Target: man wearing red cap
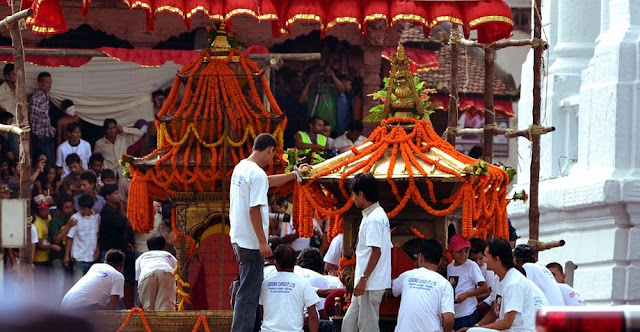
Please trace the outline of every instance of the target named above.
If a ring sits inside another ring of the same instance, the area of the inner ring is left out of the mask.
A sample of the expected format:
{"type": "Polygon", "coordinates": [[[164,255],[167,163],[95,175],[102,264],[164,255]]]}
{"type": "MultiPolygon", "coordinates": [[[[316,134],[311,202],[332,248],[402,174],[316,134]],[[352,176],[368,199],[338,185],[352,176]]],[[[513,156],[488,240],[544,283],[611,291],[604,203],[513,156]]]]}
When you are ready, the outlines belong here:
{"type": "Polygon", "coordinates": [[[468,259],[471,246],[469,240],[458,234],[451,237],[449,247],[454,261],[447,266],[447,277],[451,284],[454,290],[454,301],[455,319],[454,330],[466,327],[472,326],[477,323],[480,319],[479,313],[476,308],[478,303],[476,297],[487,292],[488,289],[484,278],[480,269],[476,263],[468,259]]]}

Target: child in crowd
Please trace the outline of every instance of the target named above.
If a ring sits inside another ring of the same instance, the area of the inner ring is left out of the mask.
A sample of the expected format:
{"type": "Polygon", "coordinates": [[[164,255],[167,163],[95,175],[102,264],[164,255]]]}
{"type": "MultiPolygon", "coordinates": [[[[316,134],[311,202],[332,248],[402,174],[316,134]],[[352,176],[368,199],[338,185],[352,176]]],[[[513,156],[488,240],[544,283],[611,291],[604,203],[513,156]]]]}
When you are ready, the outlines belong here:
{"type": "Polygon", "coordinates": [[[35,211],[35,218],[33,224],[35,226],[38,237],[35,253],[33,257],[33,261],[35,268],[35,276],[36,294],[40,294],[40,293],[48,290],[47,284],[49,277],[48,275],[49,271],[49,259],[50,251],[55,252],[59,252],[61,249],[59,245],[49,243],[48,230],[49,224],[52,218],[50,214],[51,198],[43,195],[36,195],[33,200],[35,211]]]}
{"type": "Polygon", "coordinates": [[[101,172],[100,178],[102,181],[102,186],[111,185],[117,185],[116,177],[114,172],[110,169],[105,169],[101,172]]]}
{"type": "Polygon", "coordinates": [[[140,304],[144,310],[165,311],[176,311],[175,300],[176,300],[175,293],[176,281],[173,272],[177,264],[177,259],[165,250],[166,242],[164,236],[154,236],[147,240],[148,251],[142,254],[136,259],[135,266],[136,279],[139,283],[138,288],[140,304]]]}
{"type": "Polygon", "coordinates": [[[65,162],[70,172],[67,176],[62,176],[63,179],[65,179],[69,176],[71,176],[79,180],[81,175],[84,171],[83,167],[82,166],[82,162],[78,154],[74,153],[71,153],[65,157],[65,162]]]}
{"type": "Polygon", "coordinates": [[[454,290],[454,299],[455,321],[453,329],[457,330],[463,327],[467,327],[472,326],[480,320],[480,315],[476,308],[478,302],[476,296],[486,293],[488,289],[484,278],[478,265],[474,262],[468,259],[471,246],[469,240],[465,238],[460,234],[456,234],[451,238],[449,247],[454,261],[447,266],[447,278],[451,284],[454,290]]]}
{"type": "Polygon", "coordinates": [[[98,237],[100,221],[100,214],[94,212],[93,208],[94,204],[94,198],[88,195],[82,195],[77,199],[79,211],[70,217],[77,222],[76,226],[71,227],[67,235],[65,254],[63,264],[68,267],[72,259],[74,260],[73,269],[75,278],[78,280],[84,275],[98,258],[100,251],[98,244],[98,237]]]}
{"type": "Polygon", "coordinates": [[[58,199],[57,204],[59,213],[50,220],[49,227],[49,238],[51,243],[60,246],[61,251],[52,251],[49,258],[51,269],[51,288],[54,293],[56,301],[60,301],[66,292],[65,283],[66,269],[63,264],[65,249],[65,239],[71,228],[77,224],[76,219],[70,219],[74,212],[73,205],[73,197],[68,195],[63,195],[58,199]]]}
{"type": "Polygon", "coordinates": [[[472,238],[469,239],[471,247],[469,257],[469,259],[475,262],[480,268],[482,274],[486,281],[488,288],[487,292],[476,297],[478,301],[478,308],[481,318],[490,309],[492,302],[490,295],[494,292],[499,281],[493,271],[487,269],[487,265],[484,261],[484,251],[487,245],[486,241],[480,238],[472,238]]]}

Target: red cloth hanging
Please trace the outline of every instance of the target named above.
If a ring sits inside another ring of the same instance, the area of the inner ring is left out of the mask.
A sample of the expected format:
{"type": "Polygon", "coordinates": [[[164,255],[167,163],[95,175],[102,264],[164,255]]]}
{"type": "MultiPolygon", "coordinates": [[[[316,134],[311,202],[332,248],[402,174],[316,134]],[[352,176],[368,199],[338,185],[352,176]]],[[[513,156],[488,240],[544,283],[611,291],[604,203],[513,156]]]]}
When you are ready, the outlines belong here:
{"type": "MultiPolygon", "coordinates": [[[[405,52],[409,58],[410,62],[410,69],[412,73],[416,73],[422,71],[426,71],[440,67],[439,66],[439,61],[436,52],[432,50],[427,50],[405,47],[405,52]]],[[[397,52],[397,47],[389,47],[382,52],[382,57],[390,61],[391,54],[397,52]]]]}
{"type": "Polygon", "coordinates": [[[32,3],[31,8],[34,14],[26,19],[26,25],[32,29],[35,33],[42,34],[54,34],[66,32],[68,29],[58,0],[37,0],[32,3]]]}
{"type": "MultiPolygon", "coordinates": [[[[466,113],[470,117],[474,116],[478,113],[482,115],[484,114],[484,99],[479,97],[460,97],[458,104],[459,110],[466,113]]],[[[513,102],[509,100],[494,100],[494,109],[497,115],[509,117],[516,116],[513,107],[513,102]]],[[[449,111],[449,97],[438,95],[430,96],[430,100],[438,105],[437,108],[445,111],[449,111]]]]}

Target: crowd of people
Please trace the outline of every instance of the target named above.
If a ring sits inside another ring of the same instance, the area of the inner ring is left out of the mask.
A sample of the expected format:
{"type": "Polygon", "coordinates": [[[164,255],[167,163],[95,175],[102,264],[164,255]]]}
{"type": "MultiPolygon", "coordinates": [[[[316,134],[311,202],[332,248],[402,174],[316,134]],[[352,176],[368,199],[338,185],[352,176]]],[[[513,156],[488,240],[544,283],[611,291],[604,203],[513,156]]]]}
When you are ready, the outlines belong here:
{"type": "MultiPolygon", "coordinates": [[[[101,308],[130,308],[137,304],[139,294],[141,307],[162,310],[175,310],[174,286],[166,286],[171,282],[176,283],[172,274],[176,259],[164,249],[172,250],[172,242],[169,207],[163,214],[160,208],[156,217],[156,231],[151,234],[139,234],[134,231],[126,215],[129,180],[123,176],[123,167],[119,161],[121,154],[143,156],[155,148],[154,126],[141,119],[131,128],[121,126],[113,117],[105,119],[103,125],[104,136],[92,144],[83,139],[82,126],[72,101],[66,100],[57,106],[49,97],[53,83],[52,75],[44,71],[37,76],[38,88],[28,99],[28,106],[33,166],[28,184],[32,193],[32,214],[31,241],[33,250],[34,294],[52,303],[70,307],[101,308]],[[109,287],[102,275],[109,275],[109,287]]],[[[19,136],[13,133],[0,133],[0,198],[17,198],[20,190],[19,136]]],[[[8,63],[3,69],[4,81],[0,86],[0,123],[10,125],[15,122],[16,101],[15,94],[16,75],[14,65],[8,63]]],[[[5,248],[5,289],[18,289],[17,270],[20,263],[17,251],[5,248]]],[[[153,93],[151,100],[157,113],[164,101],[165,93],[159,90],[153,93]]]]}

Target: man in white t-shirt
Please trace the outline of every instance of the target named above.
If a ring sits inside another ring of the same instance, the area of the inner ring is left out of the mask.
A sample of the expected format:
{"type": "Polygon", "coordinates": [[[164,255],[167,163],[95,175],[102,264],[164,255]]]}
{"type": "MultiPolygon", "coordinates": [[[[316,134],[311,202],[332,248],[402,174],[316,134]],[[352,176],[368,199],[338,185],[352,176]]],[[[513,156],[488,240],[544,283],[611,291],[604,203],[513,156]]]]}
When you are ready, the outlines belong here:
{"type": "Polygon", "coordinates": [[[463,328],[457,331],[483,332],[488,331],[535,332],[535,316],[537,309],[548,303],[537,287],[515,268],[512,251],[509,242],[501,238],[496,238],[488,243],[485,253],[485,260],[488,269],[493,271],[498,277],[500,281],[496,291],[496,296],[491,309],[473,328],[463,328]]]}
{"type": "Polygon", "coordinates": [[[116,249],[112,249],[107,252],[105,263],[100,263],[94,264],[84,276],[67,292],[62,301],[61,308],[70,309],[91,309],[95,310],[108,309],[112,310],[116,309],[120,298],[124,297],[124,277],[122,273],[125,257],[121,251],[116,249]]]}
{"type": "Polygon", "coordinates": [[[394,296],[402,296],[395,331],[400,332],[439,331],[452,332],[454,323],[454,292],[449,282],[437,272],[443,252],[442,246],[436,240],[428,239],[418,249],[417,268],[405,272],[393,281],[392,291],[394,296]]]}
{"type": "Polygon", "coordinates": [[[254,142],[251,155],[237,164],[233,171],[230,186],[230,205],[229,209],[230,231],[230,238],[236,258],[239,264],[240,284],[235,300],[233,319],[231,331],[235,332],[253,331],[255,323],[261,284],[263,280],[264,258],[273,255],[267,240],[269,222],[268,217],[268,204],[267,193],[269,188],[282,185],[296,178],[295,172],[277,175],[267,176],[262,167],[266,167],[274,158],[277,141],[273,136],[266,132],[257,136],[254,142]]]}
{"type": "Polygon", "coordinates": [[[68,139],[58,146],[56,156],[56,165],[61,171],[61,178],[65,178],[71,172],[65,161],[67,156],[73,153],[77,154],[80,158],[84,170],[88,169],[88,163],[92,153],[90,144],[81,138],[82,136],[80,124],[77,122],[72,122],[67,125],[67,133],[68,139]]]}
{"type": "Polygon", "coordinates": [[[449,247],[453,260],[447,267],[447,277],[454,290],[455,306],[455,317],[454,330],[466,327],[472,326],[478,322],[480,318],[476,307],[478,302],[476,296],[482,295],[487,292],[488,288],[484,278],[478,265],[473,261],[468,259],[471,246],[470,241],[459,234],[455,234],[450,240],[449,247]]]}
{"type": "Polygon", "coordinates": [[[565,304],[559,287],[551,271],[542,265],[536,264],[536,251],[531,247],[525,244],[521,244],[516,246],[513,252],[514,259],[515,264],[522,267],[526,272],[526,277],[539,287],[545,295],[551,306],[564,306],[565,304]]]}
{"type": "Polygon", "coordinates": [[[570,286],[565,283],[565,276],[562,265],[556,262],[553,262],[546,265],[546,266],[553,275],[560,288],[564,301],[566,306],[585,306],[586,304],[579,293],[570,286]]]}
{"type": "Polygon", "coordinates": [[[324,256],[325,268],[324,268],[327,274],[332,276],[336,276],[340,259],[341,259],[343,251],[343,233],[340,233],[332,239],[328,249],[324,256]]]}
{"type": "Polygon", "coordinates": [[[297,274],[293,273],[296,257],[295,250],[287,245],[281,245],[274,251],[275,263],[278,273],[262,282],[260,294],[259,303],[262,307],[263,317],[261,331],[266,332],[278,331],[289,332],[298,332],[303,330],[304,320],[303,312],[306,308],[308,315],[308,327],[310,332],[318,332],[318,315],[315,306],[320,300],[308,280],[297,274]]]}
{"type": "Polygon", "coordinates": [[[143,310],[162,311],[175,311],[176,307],[176,280],[173,273],[177,265],[177,261],[175,257],[165,250],[166,244],[165,237],[157,235],[152,237],[147,240],[147,246],[149,250],[138,257],[135,262],[135,278],[138,282],[139,302],[143,310]]]}
{"type": "Polygon", "coordinates": [[[343,319],[342,332],[363,331],[372,332],[379,331],[379,307],[386,288],[391,288],[391,248],[390,227],[388,217],[378,201],[378,185],[372,173],[362,173],[355,176],[350,184],[352,198],[356,207],[361,208],[363,217],[359,227],[358,240],[356,248],[356,264],[354,276],[354,288],[351,303],[343,319]]]}
{"type": "Polygon", "coordinates": [[[363,126],[362,121],[356,120],[352,120],[348,127],[346,132],[342,135],[338,137],[334,140],[333,145],[334,149],[338,150],[338,153],[342,153],[347,151],[353,146],[357,146],[363,143],[367,138],[362,135],[363,130],[363,126]]]}

